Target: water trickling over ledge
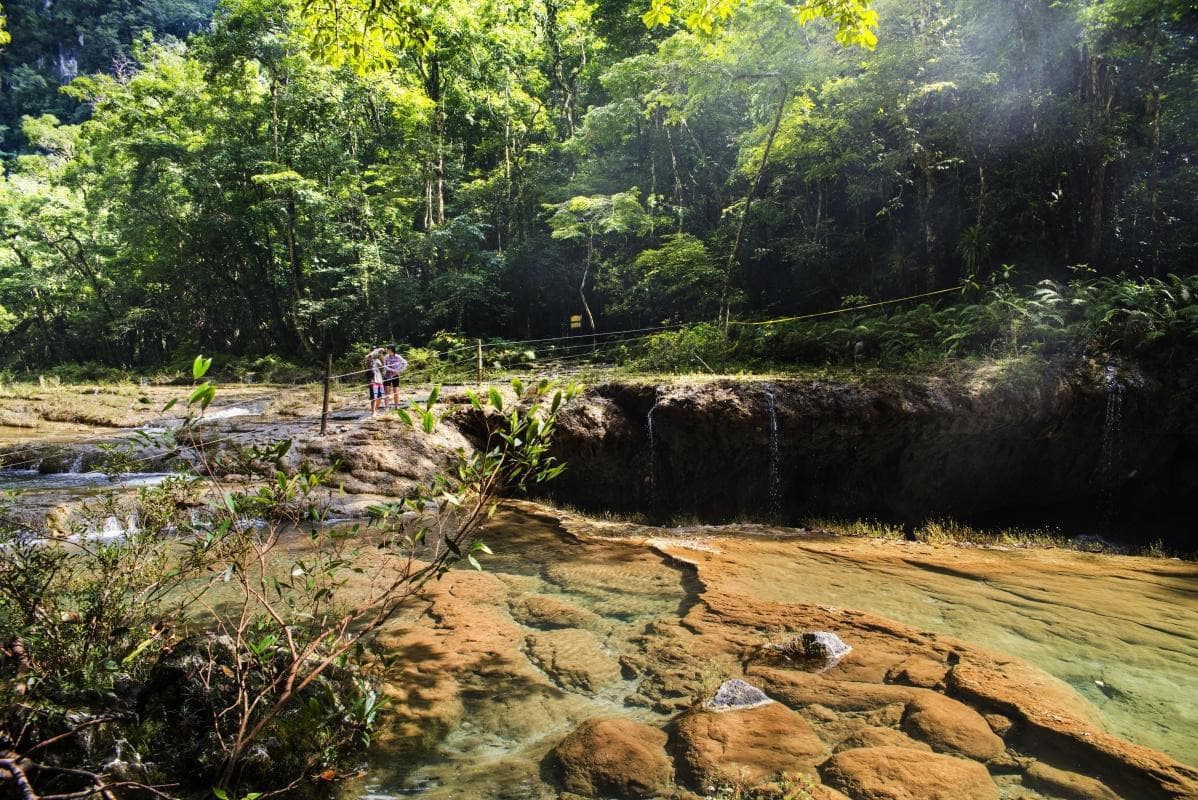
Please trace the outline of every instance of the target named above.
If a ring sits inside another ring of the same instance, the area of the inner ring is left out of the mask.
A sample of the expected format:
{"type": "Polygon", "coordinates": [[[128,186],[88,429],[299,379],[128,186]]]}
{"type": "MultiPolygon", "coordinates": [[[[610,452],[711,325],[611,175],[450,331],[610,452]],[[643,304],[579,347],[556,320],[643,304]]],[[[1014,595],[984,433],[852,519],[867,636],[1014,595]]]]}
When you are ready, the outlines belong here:
{"type": "Polygon", "coordinates": [[[1104,493],[1118,513],[1120,539],[1163,540],[1185,553],[1198,549],[1198,540],[1186,508],[1198,485],[1198,420],[1191,412],[1194,390],[1179,390],[1125,365],[1116,376],[1100,368],[1050,371],[1017,381],[984,374],[955,379],[890,379],[873,383],[732,380],[666,386],[607,384],[594,387],[561,419],[554,453],[571,466],[549,490],[551,499],[593,512],[648,513],[655,519],[776,520],[796,525],[812,517],[872,518],[913,525],[932,519],[953,518],[978,524],[1047,525],[1071,532],[1099,532],[1104,493]]]}

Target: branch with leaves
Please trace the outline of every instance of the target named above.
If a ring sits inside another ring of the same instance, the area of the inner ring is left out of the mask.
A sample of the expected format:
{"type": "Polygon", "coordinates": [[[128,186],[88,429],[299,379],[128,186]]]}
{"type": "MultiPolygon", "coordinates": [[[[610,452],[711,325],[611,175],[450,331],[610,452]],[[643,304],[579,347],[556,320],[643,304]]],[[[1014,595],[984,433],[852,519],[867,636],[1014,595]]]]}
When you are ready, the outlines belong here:
{"type": "MultiPolygon", "coordinates": [[[[877,46],[878,14],[872,7],[872,0],[804,0],[792,7],[792,14],[801,26],[820,19],[827,19],[835,28],[837,41],[844,46],[857,46],[871,50],[877,46]]],[[[680,3],[673,0],[651,0],[650,6],[641,17],[648,28],[669,26],[675,17],[681,17],[690,30],[710,35],[727,23],[739,9],[748,4],[748,0],[684,0],[680,3]]]]}

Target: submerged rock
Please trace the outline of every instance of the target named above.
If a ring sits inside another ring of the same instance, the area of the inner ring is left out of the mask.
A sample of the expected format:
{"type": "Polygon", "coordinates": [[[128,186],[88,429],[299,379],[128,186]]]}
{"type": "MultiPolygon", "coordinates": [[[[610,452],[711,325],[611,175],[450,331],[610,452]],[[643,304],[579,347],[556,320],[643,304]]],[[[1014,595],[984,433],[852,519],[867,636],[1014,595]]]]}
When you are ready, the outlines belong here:
{"type": "Polygon", "coordinates": [[[734,679],[725,682],[720,686],[713,698],[705,704],[708,709],[716,712],[756,708],[774,702],[763,691],[742,680],[734,679]]]}
{"type": "Polygon", "coordinates": [[[825,782],[857,800],[998,800],[999,790],[982,764],[955,757],[901,747],[886,746],[845,750],[833,756],[819,767],[825,782]]]}
{"type": "Polygon", "coordinates": [[[675,753],[680,774],[698,788],[721,776],[736,776],[751,785],[769,780],[781,772],[807,772],[814,775],[814,766],[827,754],[827,749],[803,717],[780,703],[772,702],[725,713],[700,710],[680,717],[675,728],[675,753]]]}
{"type": "Polygon", "coordinates": [[[528,593],[512,599],[509,604],[511,616],[522,624],[531,627],[543,629],[574,628],[585,628],[596,629],[602,627],[602,619],[594,613],[565,601],[551,596],[528,593]]]}
{"type": "Polygon", "coordinates": [[[1035,762],[1026,769],[1024,783],[1031,788],[1070,800],[1118,800],[1118,795],[1096,779],[1076,773],[1056,768],[1042,762],[1035,762]]]}
{"type": "Polygon", "coordinates": [[[932,689],[942,687],[949,668],[947,664],[922,656],[911,656],[893,667],[888,671],[885,677],[886,682],[932,689]]]}
{"type": "Polygon", "coordinates": [[[613,795],[624,798],[651,798],[673,783],[673,768],[664,750],[668,736],[659,729],[625,719],[599,719],[585,721],[572,732],[555,748],[554,753],[562,771],[563,784],[567,791],[588,797],[613,795]]]}
{"type": "Polygon", "coordinates": [[[531,634],[526,638],[528,657],[547,674],[557,684],[565,689],[585,692],[593,694],[619,678],[621,673],[619,664],[603,650],[595,636],[587,631],[574,628],[565,628],[531,634]]]}
{"type": "Polygon", "coordinates": [[[958,701],[934,692],[929,692],[920,695],[908,704],[902,723],[904,731],[916,738],[928,743],[936,751],[953,753],[980,761],[987,761],[1001,755],[1005,749],[1004,741],[993,732],[986,720],[974,709],[958,701]]]}
{"type": "Polygon", "coordinates": [[[860,748],[885,747],[900,747],[930,752],[931,748],[928,744],[914,740],[905,734],[893,728],[876,726],[870,726],[861,729],[851,734],[840,742],[835,748],[836,752],[860,748]]]}

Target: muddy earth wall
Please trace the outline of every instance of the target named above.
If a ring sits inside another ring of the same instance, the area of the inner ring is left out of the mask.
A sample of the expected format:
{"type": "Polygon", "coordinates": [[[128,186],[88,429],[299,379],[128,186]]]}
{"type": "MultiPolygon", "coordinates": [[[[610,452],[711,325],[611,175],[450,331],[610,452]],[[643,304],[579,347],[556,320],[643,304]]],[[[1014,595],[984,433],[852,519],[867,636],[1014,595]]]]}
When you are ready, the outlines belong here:
{"type": "Polygon", "coordinates": [[[978,524],[1050,524],[1068,532],[1116,533],[1121,538],[1164,538],[1173,544],[1198,548],[1189,509],[1198,492],[1198,388],[1181,376],[1162,381],[1135,367],[1090,365],[1015,377],[990,369],[959,379],[888,380],[858,384],[818,381],[726,381],[686,385],[603,384],[592,388],[563,415],[555,452],[570,465],[550,490],[551,499],[591,512],[648,513],[658,519],[736,520],[799,522],[812,517],[870,518],[909,524],[948,517],[978,524]]]}

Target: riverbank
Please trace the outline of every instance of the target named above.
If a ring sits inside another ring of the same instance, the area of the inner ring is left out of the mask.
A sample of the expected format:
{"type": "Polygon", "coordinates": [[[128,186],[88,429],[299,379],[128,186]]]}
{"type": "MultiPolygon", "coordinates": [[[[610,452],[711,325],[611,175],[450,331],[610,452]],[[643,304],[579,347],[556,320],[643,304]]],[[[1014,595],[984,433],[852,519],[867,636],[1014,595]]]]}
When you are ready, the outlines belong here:
{"type": "MultiPolygon", "coordinates": [[[[1157,375],[1133,364],[993,362],[941,375],[848,374],[813,380],[745,376],[633,380],[594,384],[561,415],[553,453],[569,467],[547,490],[545,499],[595,515],[616,515],[656,522],[766,522],[932,540],[1001,541],[1188,556],[1198,552],[1198,534],[1187,501],[1198,489],[1198,394],[1183,370],[1157,375]]],[[[183,445],[202,445],[212,475],[239,478],[245,449],[285,438],[294,444],[281,466],[292,471],[302,463],[335,469],[335,480],[351,494],[405,495],[452,462],[456,451],[477,446],[481,423],[467,401],[468,386],[444,386],[439,407],[443,420],[432,438],[411,430],[391,414],[371,418],[357,385],[335,385],[327,435],[320,436],[320,387],[223,387],[200,427],[187,431],[183,445]]],[[[47,473],[102,470],[117,441],[132,470],[167,470],[171,444],[156,447],[139,432],[169,433],[180,420],[178,409],[163,415],[161,409],[180,387],[9,388],[0,395],[0,414],[24,427],[0,427],[0,464],[47,473]],[[90,419],[103,427],[82,427],[73,437],[56,418],[90,419]]],[[[429,387],[405,386],[402,402],[423,402],[429,387]]],[[[510,388],[500,388],[508,404],[519,401],[510,388]]]]}

